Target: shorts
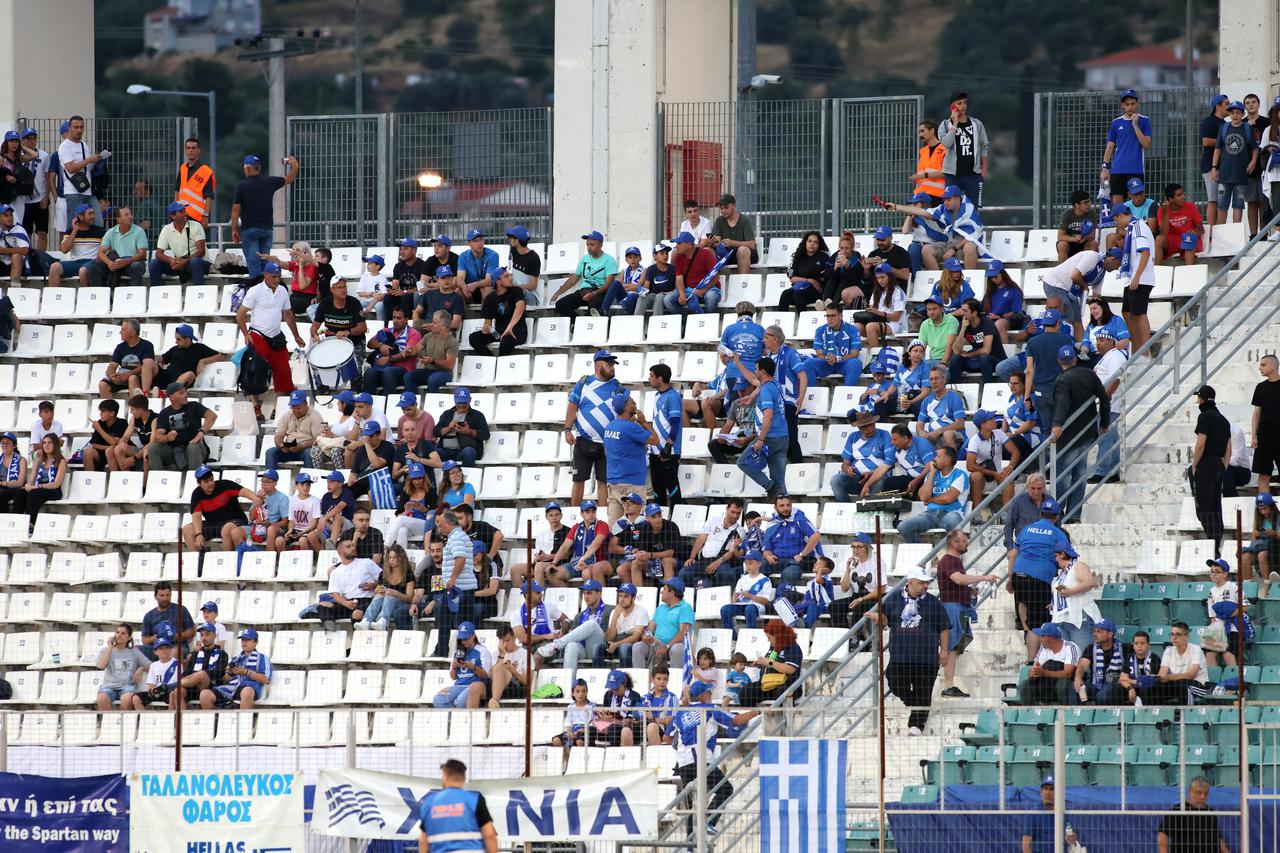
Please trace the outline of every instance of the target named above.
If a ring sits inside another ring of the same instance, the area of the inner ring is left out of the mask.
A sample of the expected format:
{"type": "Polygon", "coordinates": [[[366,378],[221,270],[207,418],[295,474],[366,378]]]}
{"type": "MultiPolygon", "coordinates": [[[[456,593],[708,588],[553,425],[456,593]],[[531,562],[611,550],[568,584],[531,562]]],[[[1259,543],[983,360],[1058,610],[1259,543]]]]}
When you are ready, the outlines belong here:
{"type": "Polygon", "coordinates": [[[1259,203],[1266,202],[1266,197],[1262,190],[1262,183],[1260,177],[1254,177],[1249,179],[1245,185],[1244,194],[1244,201],[1247,203],[1259,203]]]}
{"type": "Polygon", "coordinates": [[[598,745],[602,743],[615,747],[620,746],[623,730],[629,728],[636,739],[640,739],[642,732],[642,726],[638,721],[612,723],[605,730],[601,731],[593,727],[588,730],[588,739],[589,745],[598,745]]]}
{"type": "Polygon", "coordinates": [[[967,241],[962,238],[954,238],[948,241],[929,244],[924,248],[932,253],[937,260],[941,261],[948,251],[953,251],[958,254],[962,252],[964,246],[967,241]]]}
{"type": "Polygon", "coordinates": [[[28,202],[24,210],[22,225],[29,234],[33,234],[38,231],[47,231],[49,226],[49,212],[48,207],[41,207],[38,202],[28,202]]]}
{"type": "Polygon", "coordinates": [[[1151,292],[1154,290],[1152,285],[1140,285],[1132,289],[1127,285],[1123,288],[1122,307],[1122,313],[1142,316],[1147,315],[1151,292]]]}
{"type": "Polygon", "coordinates": [[[954,602],[942,602],[950,622],[948,645],[948,651],[955,651],[967,637],[972,638],[971,618],[962,619],[962,615],[971,617],[976,615],[972,607],[954,602]]]}
{"type": "Polygon", "coordinates": [[[1043,287],[1046,297],[1055,296],[1061,300],[1065,319],[1074,324],[1080,323],[1082,315],[1082,297],[1075,294],[1070,290],[1063,289],[1053,285],[1044,284],[1043,287]]]}
{"type": "Polygon", "coordinates": [[[1015,448],[1019,454],[1020,460],[1024,460],[1032,453],[1034,449],[1025,435],[1019,434],[1008,438],[1005,442],[1003,446],[1015,448]]]}
{"type": "Polygon", "coordinates": [[[223,524],[222,522],[218,522],[203,521],[202,526],[201,535],[207,540],[220,538],[223,524]]]}
{"type": "Polygon", "coordinates": [[[594,479],[599,483],[606,482],[606,458],[603,444],[578,436],[572,450],[572,481],[576,483],[591,480],[594,471],[594,479]]]}
{"type": "Polygon", "coordinates": [[[156,388],[165,389],[169,385],[177,381],[180,374],[176,369],[168,366],[159,369],[152,384],[156,388]]]}
{"type": "Polygon", "coordinates": [[[1052,592],[1049,584],[1026,575],[1014,574],[1012,579],[1015,605],[1015,620],[1019,628],[1025,631],[1034,629],[1050,620],[1049,606],[1051,602],[1052,592]],[[1027,612],[1027,621],[1023,620],[1019,613],[1020,605],[1025,605],[1027,612]]]}
{"type": "Polygon", "coordinates": [[[1130,179],[1137,178],[1145,181],[1143,173],[1119,173],[1111,172],[1109,182],[1109,189],[1112,196],[1120,196],[1122,199],[1127,197],[1127,184],[1130,179]]]}
{"type": "Polygon", "coordinates": [[[517,681],[513,678],[506,686],[500,700],[513,700],[525,698],[526,692],[525,686],[517,681]]]}
{"type": "Polygon", "coordinates": [[[563,573],[571,580],[579,578],[581,576],[581,572],[574,567],[574,563],[571,562],[555,566],[554,569],[557,573],[563,573]]]}
{"type": "Polygon", "coordinates": [[[1259,475],[1270,476],[1274,469],[1280,468],[1280,448],[1275,445],[1270,437],[1273,430],[1265,428],[1265,424],[1260,426],[1258,433],[1258,445],[1254,452],[1251,471],[1259,475]]]}
{"type": "Polygon", "coordinates": [[[1212,170],[1201,173],[1206,193],[1206,203],[1217,205],[1219,197],[1219,183],[1211,177],[1212,170]]]}
{"type": "Polygon", "coordinates": [[[123,696],[142,692],[132,687],[122,688],[118,688],[103,686],[99,686],[98,693],[107,695],[112,703],[119,702],[123,696]]]}
{"type": "Polygon", "coordinates": [[[1224,183],[1219,185],[1218,196],[1218,206],[1223,209],[1231,209],[1242,210],[1245,205],[1245,183],[1224,183]]]}
{"type": "Polygon", "coordinates": [[[104,376],[102,381],[105,382],[110,389],[113,395],[119,393],[127,391],[129,387],[127,383],[117,383],[109,379],[104,376]]]}

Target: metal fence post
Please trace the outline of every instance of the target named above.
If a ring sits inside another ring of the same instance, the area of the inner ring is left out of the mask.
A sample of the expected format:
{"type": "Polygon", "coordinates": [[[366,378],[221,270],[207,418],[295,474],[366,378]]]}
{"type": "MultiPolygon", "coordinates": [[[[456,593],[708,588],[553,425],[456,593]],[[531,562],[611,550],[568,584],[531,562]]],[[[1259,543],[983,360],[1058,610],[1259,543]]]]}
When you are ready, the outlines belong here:
{"type": "Polygon", "coordinates": [[[706,749],[707,739],[707,719],[704,711],[699,711],[699,719],[697,728],[696,767],[696,801],[692,817],[695,833],[697,853],[706,853],[708,841],[707,832],[707,821],[703,818],[707,813],[708,797],[706,749]]]}
{"type": "Polygon", "coordinates": [[[1042,154],[1043,112],[1042,105],[1043,93],[1035,93],[1033,97],[1033,169],[1032,192],[1032,225],[1033,229],[1040,229],[1042,220],[1041,207],[1042,181],[1042,154]]]}
{"type": "MultiPolygon", "coordinates": [[[[1066,833],[1065,804],[1066,800],[1065,747],[1065,727],[1064,708],[1056,708],[1055,712],[1054,735],[1054,830],[1053,839],[1065,839],[1066,833]]],[[[1055,841],[1053,847],[1057,848],[1060,842],[1055,841]]]]}
{"type": "Polygon", "coordinates": [[[840,100],[831,99],[825,102],[832,113],[831,155],[829,159],[831,174],[831,185],[830,234],[837,235],[841,233],[843,226],[842,218],[843,200],[841,189],[843,140],[843,111],[840,100]]]}

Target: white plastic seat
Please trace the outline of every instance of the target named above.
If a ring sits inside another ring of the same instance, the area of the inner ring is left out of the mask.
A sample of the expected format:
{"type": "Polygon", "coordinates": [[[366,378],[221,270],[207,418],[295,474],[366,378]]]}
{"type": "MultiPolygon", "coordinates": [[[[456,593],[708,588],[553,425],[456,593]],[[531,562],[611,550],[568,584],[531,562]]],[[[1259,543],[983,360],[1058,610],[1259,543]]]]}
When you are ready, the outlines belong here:
{"type": "Polygon", "coordinates": [[[11,287],[7,289],[6,294],[14,305],[15,314],[23,321],[40,318],[41,297],[42,289],[30,287],[11,287]]]}
{"type": "Polygon", "coordinates": [[[684,341],[688,343],[712,343],[720,341],[720,315],[707,313],[690,315],[684,318],[684,341]]]}
{"type": "Polygon", "coordinates": [[[497,359],[491,356],[464,356],[462,360],[462,366],[457,382],[463,385],[473,387],[485,387],[494,385],[497,365],[497,359]]]}
{"type": "Polygon", "coordinates": [[[135,287],[131,286],[119,287],[114,290],[110,316],[118,318],[132,318],[137,319],[156,316],[148,311],[148,304],[149,288],[144,286],[135,287]]]}
{"type": "Polygon", "coordinates": [[[1007,231],[994,231],[987,243],[990,254],[1006,263],[1013,263],[1022,260],[1023,253],[1026,240],[1026,232],[1011,230],[1007,231]]]}
{"type": "Polygon", "coordinates": [[[329,670],[309,669],[307,673],[305,696],[296,704],[312,706],[329,706],[336,705],[341,702],[343,682],[343,674],[341,670],[329,670]]]}
{"type": "Polygon", "coordinates": [[[153,317],[188,317],[183,308],[183,287],[179,284],[171,284],[158,287],[142,288],[147,291],[147,300],[146,315],[153,317]]]}
{"type": "Polygon", "coordinates": [[[733,306],[742,301],[747,301],[759,306],[763,298],[763,283],[760,274],[729,274],[725,285],[723,303],[728,306],[733,306]]]}
{"type": "Polygon", "coordinates": [[[345,689],[342,699],[343,704],[375,704],[380,701],[383,690],[383,671],[379,669],[368,669],[362,670],[356,669],[348,672],[345,689]]]}
{"type": "Polygon", "coordinates": [[[76,395],[88,393],[97,388],[91,389],[92,377],[90,365],[79,363],[60,362],[55,367],[51,391],[54,396],[63,395],[76,395]]]}
{"type": "Polygon", "coordinates": [[[202,342],[218,352],[229,355],[237,350],[241,344],[238,329],[234,323],[215,323],[206,323],[203,332],[202,342]]]}
{"type": "Polygon", "coordinates": [[[546,264],[544,268],[544,275],[568,275],[574,272],[581,255],[578,249],[578,241],[574,241],[548,244],[546,248],[546,264]]]}
{"type": "Polygon", "coordinates": [[[9,354],[16,357],[33,358],[41,358],[49,355],[53,345],[55,327],[38,325],[34,323],[24,323],[17,333],[14,350],[9,354]]]}
{"type": "Polygon", "coordinates": [[[714,378],[721,368],[718,355],[715,351],[699,350],[690,350],[685,352],[676,377],[682,381],[689,382],[709,382],[714,378]]]}
{"type": "Polygon", "coordinates": [[[49,354],[53,356],[76,357],[82,356],[87,352],[89,343],[89,327],[82,324],[61,324],[55,328],[49,354]]]}
{"type": "Polygon", "coordinates": [[[187,318],[207,316],[214,316],[219,314],[219,305],[220,299],[218,285],[189,285],[182,287],[183,303],[180,316],[187,318]]]}
{"type": "Polygon", "coordinates": [[[570,335],[570,318],[557,316],[539,318],[535,325],[535,333],[533,343],[535,347],[563,347],[569,345],[570,335]]]}
{"type": "Polygon", "coordinates": [[[179,503],[183,501],[181,488],[183,477],[181,472],[163,471],[151,471],[147,479],[143,499],[144,503],[179,503]]]}
{"type": "Polygon", "coordinates": [[[60,319],[70,319],[76,316],[76,303],[78,288],[65,287],[46,287],[41,294],[40,318],[45,320],[60,319]]]}
{"type": "MultiPolygon", "coordinates": [[[[610,346],[625,345],[638,345],[646,343],[645,332],[645,320],[644,316],[628,315],[616,315],[610,319],[607,338],[600,343],[606,343],[610,346]]],[[[619,355],[620,361],[623,356],[619,355]]],[[[575,333],[575,344],[577,343],[575,333]]]]}

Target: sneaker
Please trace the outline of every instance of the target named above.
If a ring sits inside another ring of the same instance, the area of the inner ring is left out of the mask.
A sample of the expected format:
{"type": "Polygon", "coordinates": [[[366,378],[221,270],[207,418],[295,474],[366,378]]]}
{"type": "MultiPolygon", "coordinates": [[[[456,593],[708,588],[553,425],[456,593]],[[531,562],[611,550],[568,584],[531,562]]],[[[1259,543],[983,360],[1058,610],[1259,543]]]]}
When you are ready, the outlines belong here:
{"type": "Polygon", "coordinates": [[[922,730],[917,727],[913,726],[908,729],[908,736],[922,736],[922,730]]]}
{"type": "Polygon", "coordinates": [[[545,658],[549,659],[555,656],[559,651],[559,647],[557,641],[554,640],[543,644],[537,651],[537,654],[545,658]]]}
{"type": "Polygon", "coordinates": [[[332,619],[326,619],[322,621],[322,627],[324,631],[332,632],[337,630],[336,621],[332,619]]]}
{"type": "Polygon", "coordinates": [[[969,698],[969,695],[956,686],[952,686],[942,691],[940,695],[947,698],[969,698]]]}
{"type": "Polygon", "coordinates": [[[714,822],[708,821],[706,825],[706,831],[709,838],[715,837],[720,833],[714,822]]]}
{"type": "Polygon", "coordinates": [[[353,623],[353,629],[358,630],[367,630],[370,628],[370,624],[367,618],[353,623]]]}
{"type": "Polygon", "coordinates": [[[388,621],[385,619],[380,619],[371,624],[371,629],[378,631],[386,631],[388,627],[388,621]]]}

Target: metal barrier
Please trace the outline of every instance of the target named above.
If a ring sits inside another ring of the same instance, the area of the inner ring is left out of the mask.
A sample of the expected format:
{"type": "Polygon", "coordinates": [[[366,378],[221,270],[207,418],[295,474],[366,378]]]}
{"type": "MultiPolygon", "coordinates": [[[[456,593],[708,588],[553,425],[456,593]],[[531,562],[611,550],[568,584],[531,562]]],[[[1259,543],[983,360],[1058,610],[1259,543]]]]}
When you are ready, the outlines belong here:
{"type": "MultiPolygon", "coordinates": [[[[1035,105],[1035,159],[1033,201],[1037,214],[1035,227],[1055,227],[1072,191],[1082,189],[1093,195],[1098,190],[1100,166],[1110,121],[1121,114],[1117,92],[1082,91],[1037,93],[1035,105]]],[[[1139,89],[1139,111],[1152,120],[1152,143],[1145,157],[1147,194],[1162,202],[1164,185],[1171,183],[1183,184],[1189,201],[1204,203],[1205,194],[1198,167],[1200,152],[1199,124],[1209,112],[1209,100],[1218,90],[1205,87],[1193,89],[1189,105],[1186,89],[1139,89]]]]}
{"type": "Polygon", "coordinates": [[[304,176],[287,191],[289,239],[308,241],[315,245],[349,245],[362,247],[387,244],[387,186],[390,173],[388,162],[388,121],[385,115],[289,117],[287,150],[299,159],[304,176]]]}
{"type": "Polygon", "coordinates": [[[833,104],[834,124],[833,128],[834,146],[832,185],[835,189],[830,233],[838,234],[845,228],[868,230],[880,224],[889,224],[896,229],[901,226],[903,216],[889,213],[871,202],[872,195],[882,195],[891,200],[906,199],[914,192],[914,183],[907,177],[915,172],[920,148],[917,129],[923,114],[923,97],[903,96],[836,100],[833,104]]]}

